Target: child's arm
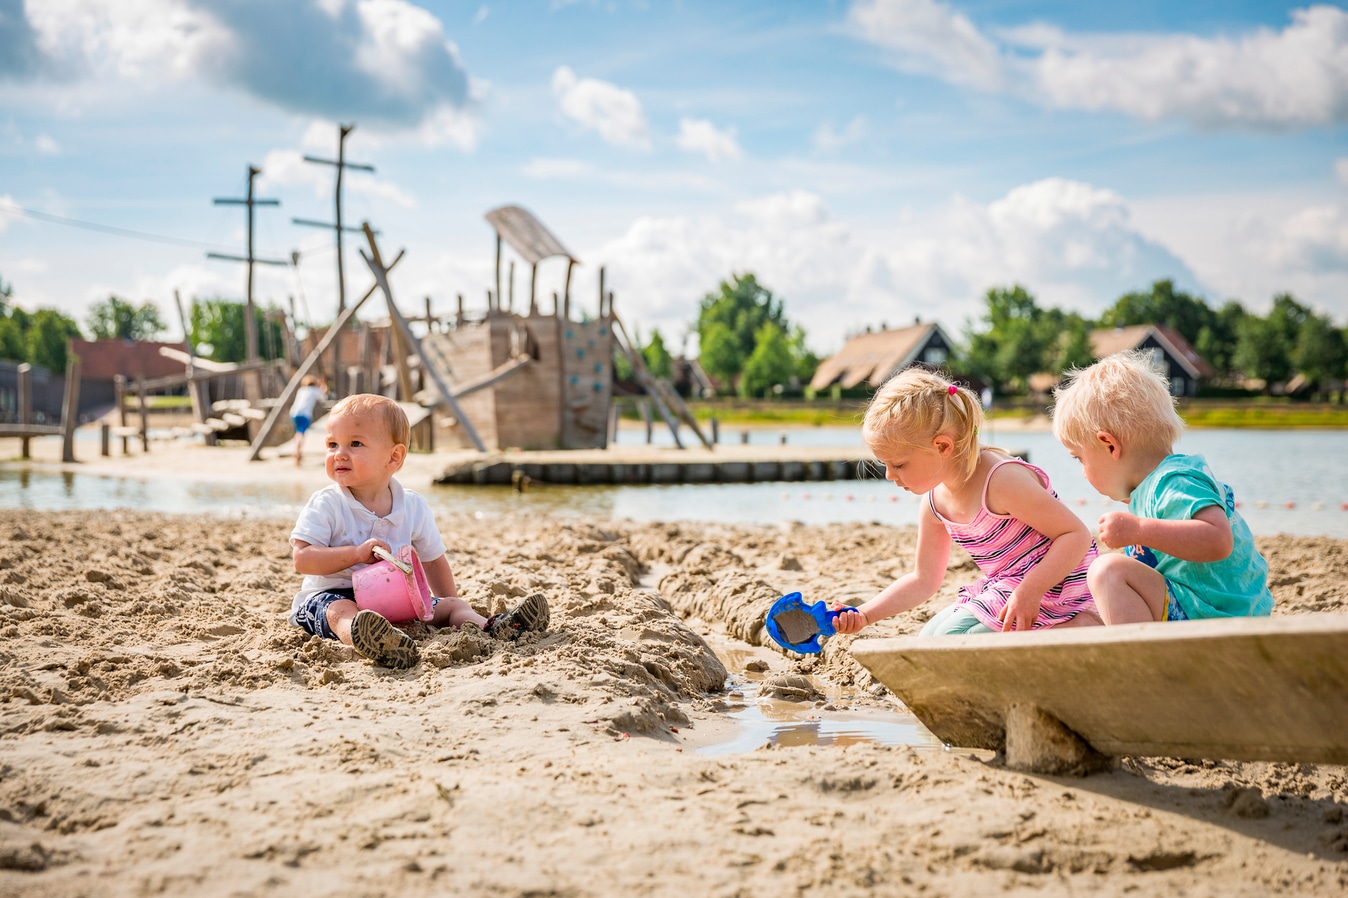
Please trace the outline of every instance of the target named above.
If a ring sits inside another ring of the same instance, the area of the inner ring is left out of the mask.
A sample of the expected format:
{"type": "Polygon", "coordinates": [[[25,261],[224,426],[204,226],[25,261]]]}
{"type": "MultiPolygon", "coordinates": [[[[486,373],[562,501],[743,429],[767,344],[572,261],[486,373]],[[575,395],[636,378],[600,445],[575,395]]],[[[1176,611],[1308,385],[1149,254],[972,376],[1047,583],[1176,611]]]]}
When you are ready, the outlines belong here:
{"type": "Polygon", "coordinates": [[[311,544],[299,539],[292,539],[292,558],[295,571],[300,574],[325,576],[335,574],[358,564],[374,563],[379,560],[373,550],[378,546],[391,553],[391,547],[386,541],[371,538],[357,546],[321,546],[311,544]]]}
{"type": "Polygon", "coordinates": [[[987,504],[995,512],[1014,516],[1051,540],[1051,545],[1042,559],[1032,567],[1011,594],[1002,613],[1003,631],[1029,631],[1037,618],[1045,593],[1069,575],[1082,561],[1090,546],[1091,538],[1086,525],[1077,516],[1050,493],[1030,470],[1021,465],[1005,465],[994,472],[988,485],[987,504]]]}
{"type": "Polygon", "coordinates": [[[1221,506],[1211,505],[1200,510],[1192,518],[1185,520],[1142,518],[1126,512],[1108,512],[1101,517],[1099,523],[1099,539],[1108,546],[1116,548],[1139,544],[1182,560],[1201,563],[1220,561],[1228,557],[1233,549],[1233,537],[1229,521],[1221,506]]]}
{"type": "MultiPolygon", "coordinates": [[[[935,594],[944,578],[950,553],[951,540],[943,525],[935,517],[928,504],[924,502],[919,517],[914,571],[902,576],[871,599],[854,609],[845,609],[835,619],[835,628],[840,633],[847,634],[856,633],[869,624],[915,607],[935,594]]],[[[844,607],[835,603],[835,611],[844,607]]]]}
{"type": "Polygon", "coordinates": [[[458,591],[446,553],[429,562],[424,562],[423,566],[432,595],[438,598],[457,597],[458,591]]]}

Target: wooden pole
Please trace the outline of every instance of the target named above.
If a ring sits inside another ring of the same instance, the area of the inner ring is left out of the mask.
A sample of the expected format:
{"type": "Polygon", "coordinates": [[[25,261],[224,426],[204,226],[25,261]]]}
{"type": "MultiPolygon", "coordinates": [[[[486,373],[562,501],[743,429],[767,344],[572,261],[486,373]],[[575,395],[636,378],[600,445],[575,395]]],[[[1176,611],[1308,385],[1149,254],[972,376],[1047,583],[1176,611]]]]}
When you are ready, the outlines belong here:
{"type": "Polygon", "coordinates": [[[530,285],[530,304],[531,308],[535,306],[536,300],[536,283],[537,263],[535,263],[531,266],[530,285]]]}
{"type": "Polygon", "coordinates": [[[146,393],[145,380],[142,376],[137,378],[137,389],[139,410],[140,434],[142,445],[142,451],[148,453],[149,449],[148,426],[148,403],[146,393]]]}
{"type": "MultiPolygon", "coordinates": [[[[17,374],[19,425],[27,425],[32,423],[32,401],[31,364],[25,362],[18,365],[17,374]]],[[[30,459],[30,438],[24,435],[21,439],[21,458],[30,459]]]]}
{"type": "MultiPolygon", "coordinates": [[[[127,427],[127,417],[125,405],[126,393],[126,377],[119,374],[114,376],[114,390],[117,409],[119,426],[123,428],[127,427]]],[[[129,442],[126,436],[122,434],[121,439],[122,456],[129,455],[129,442]]],[[[120,431],[125,435],[125,430],[120,431]]]]}
{"type": "Polygon", "coordinates": [[[448,405],[476,449],[480,452],[486,452],[485,446],[469,418],[464,412],[419,343],[413,336],[407,323],[394,302],[387,279],[387,269],[382,262],[374,234],[368,223],[362,223],[370,249],[370,253],[361,252],[362,257],[372,272],[379,288],[385,296],[391,321],[418,356],[426,376],[431,379],[444,402],[448,405]]]}
{"type": "Polygon", "coordinates": [[[568,258],[563,293],[563,305],[565,312],[565,316],[569,321],[570,317],[570,296],[569,289],[575,260],[568,258]]]}
{"type": "Polygon", "coordinates": [[[75,431],[78,424],[78,406],[80,389],[79,376],[81,360],[77,355],[71,354],[68,360],[66,372],[66,380],[62,413],[63,443],[63,463],[73,463],[77,461],[74,452],[74,441],[75,431]]]}
{"type": "Polygon", "coordinates": [[[457,293],[457,301],[455,321],[455,329],[463,327],[465,321],[464,304],[464,298],[462,293],[457,293]]]}
{"type": "MultiPolygon", "coordinates": [[[[501,272],[502,250],[502,236],[498,230],[496,236],[495,284],[495,295],[499,298],[501,295],[501,272]]],[[[489,301],[489,312],[491,307],[489,301]]]]}
{"type": "Polygon", "coordinates": [[[513,313],[514,303],[515,269],[515,262],[512,258],[509,265],[508,300],[507,310],[513,313]]]}

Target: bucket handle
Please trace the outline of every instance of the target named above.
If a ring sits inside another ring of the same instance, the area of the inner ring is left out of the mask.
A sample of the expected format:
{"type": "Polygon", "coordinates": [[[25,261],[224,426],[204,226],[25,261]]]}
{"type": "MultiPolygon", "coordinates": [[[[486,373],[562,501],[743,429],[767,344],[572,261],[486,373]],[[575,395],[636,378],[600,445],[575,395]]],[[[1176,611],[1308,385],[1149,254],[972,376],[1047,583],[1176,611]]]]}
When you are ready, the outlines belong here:
{"type": "Polygon", "coordinates": [[[413,575],[413,570],[412,565],[402,561],[381,547],[377,546],[372,549],[374,555],[385,561],[391,563],[406,575],[413,575]]]}

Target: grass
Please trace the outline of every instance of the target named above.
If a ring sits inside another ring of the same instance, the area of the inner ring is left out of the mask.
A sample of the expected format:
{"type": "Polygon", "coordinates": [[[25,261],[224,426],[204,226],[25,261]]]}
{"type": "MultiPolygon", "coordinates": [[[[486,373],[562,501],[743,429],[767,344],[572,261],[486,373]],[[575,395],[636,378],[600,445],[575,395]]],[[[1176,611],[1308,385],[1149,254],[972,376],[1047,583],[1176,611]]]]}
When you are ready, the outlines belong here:
{"type": "MultiPolygon", "coordinates": [[[[1238,428],[1261,429],[1296,428],[1348,428],[1348,404],[1293,402],[1280,397],[1253,397],[1248,399],[1201,399],[1180,401],[1179,412],[1189,426],[1197,428],[1238,428]]],[[[688,404],[696,418],[703,422],[716,418],[725,426],[788,426],[792,427],[859,426],[866,404],[864,400],[816,400],[753,401],[723,399],[693,401],[688,404]]],[[[1024,418],[1047,414],[1047,403],[1023,402],[995,406],[992,413],[993,419],[1024,418]]],[[[625,410],[624,418],[640,419],[635,410],[625,410]]]]}

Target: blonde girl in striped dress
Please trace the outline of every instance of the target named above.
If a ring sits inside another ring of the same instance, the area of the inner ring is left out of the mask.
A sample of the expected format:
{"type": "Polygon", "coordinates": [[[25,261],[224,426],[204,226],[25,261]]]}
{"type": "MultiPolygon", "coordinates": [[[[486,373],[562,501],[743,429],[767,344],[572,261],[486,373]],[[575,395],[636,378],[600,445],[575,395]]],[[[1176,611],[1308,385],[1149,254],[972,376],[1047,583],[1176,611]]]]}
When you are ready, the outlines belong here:
{"type": "Polygon", "coordinates": [[[865,415],[862,435],[874,456],[886,466],[886,478],[899,487],[923,496],[914,569],[861,605],[837,616],[835,626],[839,633],[855,633],[871,623],[915,607],[936,593],[944,578],[953,541],[965,549],[984,575],[961,590],[955,603],[934,615],[921,635],[952,635],[1100,624],[1087,584],[1086,573],[1097,551],[1086,525],[1058,499],[1043,471],[1000,450],[978,444],[983,411],[975,394],[926,369],[909,368],[888,380],[874,396],[865,415]]]}

